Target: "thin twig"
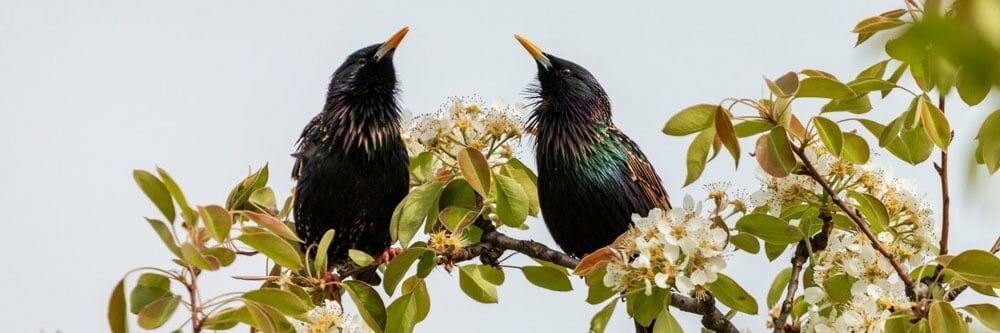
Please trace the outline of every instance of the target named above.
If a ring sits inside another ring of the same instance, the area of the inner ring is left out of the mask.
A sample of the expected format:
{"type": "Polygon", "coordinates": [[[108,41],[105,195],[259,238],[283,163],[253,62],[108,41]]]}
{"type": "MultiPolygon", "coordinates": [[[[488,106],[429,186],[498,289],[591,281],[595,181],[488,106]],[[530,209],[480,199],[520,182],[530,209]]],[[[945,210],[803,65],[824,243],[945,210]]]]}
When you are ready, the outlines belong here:
{"type": "Polygon", "coordinates": [[[873,247],[882,255],[889,260],[897,274],[904,283],[906,287],[907,294],[911,299],[916,300],[916,295],[913,280],[894,254],[888,251],[881,243],[872,232],[868,226],[867,222],[853,209],[841,200],[829,184],[815,169],[815,168],[807,158],[804,151],[805,147],[799,147],[792,150],[801,160],[805,168],[808,175],[821,185],[823,189],[831,198],[832,202],[840,208],[855,224],[871,242],[873,247]]]}
{"type": "MultiPolygon", "coordinates": [[[[950,200],[948,180],[948,154],[946,150],[942,150],[940,165],[933,164],[940,178],[942,193],[942,224],[939,255],[944,255],[948,253],[948,246],[950,222],[950,200]]],[[[939,94],[938,108],[944,113],[945,107],[945,98],[944,94],[939,94]]],[[[953,130],[950,135],[952,139],[954,136],[954,131],[953,130]]]]}
{"type": "Polygon", "coordinates": [[[833,229],[832,216],[825,208],[820,212],[819,217],[823,222],[823,226],[821,230],[818,234],[807,240],[800,241],[797,246],[795,254],[791,259],[792,270],[786,293],[786,298],[782,305],[781,310],[777,318],[774,322],[774,333],[787,332],[786,321],[793,307],[796,291],[798,287],[800,274],[805,263],[810,257],[810,248],[815,252],[822,251],[826,248],[829,236],[833,229]]]}
{"type": "MultiPolygon", "coordinates": [[[[507,250],[516,251],[534,258],[550,262],[573,270],[579,265],[579,260],[564,253],[552,249],[540,243],[530,240],[521,240],[510,237],[498,231],[489,220],[479,219],[474,224],[484,230],[480,243],[462,249],[457,255],[449,256],[447,259],[453,262],[467,261],[478,257],[486,264],[496,261],[507,250]]],[[[670,305],[682,311],[702,315],[702,326],[720,333],[738,333],[738,330],[715,305],[715,297],[696,298],[672,292],[670,305]]]]}

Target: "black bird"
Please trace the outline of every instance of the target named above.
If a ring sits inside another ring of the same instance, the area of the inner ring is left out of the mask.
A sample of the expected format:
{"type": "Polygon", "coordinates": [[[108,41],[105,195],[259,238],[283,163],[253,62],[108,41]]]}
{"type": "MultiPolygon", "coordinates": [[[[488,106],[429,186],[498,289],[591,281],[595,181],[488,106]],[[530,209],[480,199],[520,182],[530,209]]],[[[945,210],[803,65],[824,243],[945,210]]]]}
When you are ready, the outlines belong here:
{"type": "Polygon", "coordinates": [[[376,255],[382,254],[390,245],[389,225],[394,208],[408,192],[408,154],[400,134],[401,111],[397,99],[397,82],[393,61],[393,53],[409,30],[404,27],[386,41],[363,48],[349,55],[332,76],[323,110],[308,123],[299,139],[292,176],[296,181],[294,211],[298,235],[305,241],[305,247],[319,243],[326,230],[335,229],[335,236],[328,250],[330,267],[341,267],[347,263],[347,251],[352,248],[376,255]]]}
{"type": "MultiPolygon", "coordinates": [[[[533,109],[529,115],[528,126],[534,132],[540,206],[544,221],[554,240],[568,254],[580,257],[610,244],[630,227],[632,213],[646,215],[651,208],[670,209],[670,204],[660,179],[636,143],[615,126],[611,118],[611,105],[607,94],[592,74],[584,68],[570,61],[547,54],[525,38],[514,35],[537,63],[537,86],[528,89],[535,101],[533,109]]],[[[647,329],[637,324],[637,331],[643,332],[647,329]]]]}

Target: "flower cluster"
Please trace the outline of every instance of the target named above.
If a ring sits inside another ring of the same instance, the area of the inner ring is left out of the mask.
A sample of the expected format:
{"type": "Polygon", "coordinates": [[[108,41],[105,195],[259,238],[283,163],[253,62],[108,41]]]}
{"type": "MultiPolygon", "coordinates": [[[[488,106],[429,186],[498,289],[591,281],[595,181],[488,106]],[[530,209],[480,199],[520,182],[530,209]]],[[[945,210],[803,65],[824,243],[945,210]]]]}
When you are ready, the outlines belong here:
{"type": "MultiPolygon", "coordinates": [[[[909,308],[913,303],[906,297],[904,284],[896,278],[891,262],[874,248],[869,238],[854,230],[834,229],[829,236],[826,249],[813,256],[812,280],[816,283],[804,291],[805,299],[810,305],[805,327],[807,332],[877,332],[882,330],[885,320],[896,310],[909,308]],[[851,299],[836,299],[827,296],[832,292],[843,292],[826,288],[850,288],[851,299]]],[[[858,197],[869,196],[884,206],[888,218],[887,225],[872,225],[877,241],[896,256],[904,266],[911,269],[920,265],[937,253],[937,241],[931,209],[910,181],[894,177],[890,170],[871,164],[854,164],[837,158],[820,147],[813,146],[806,151],[806,156],[817,172],[834,190],[840,200],[861,207],[858,197]]],[[[752,203],[766,207],[769,214],[780,216],[783,209],[804,204],[823,204],[825,193],[816,181],[805,175],[792,175],[782,178],[775,178],[764,175],[760,177],[763,184],[762,189],[752,196],[752,203]]]]}
{"type": "Polygon", "coordinates": [[[372,332],[363,323],[354,316],[350,315],[344,314],[341,306],[337,301],[325,300],[324,305],[315,307],[306,314],[308,321],[304,321],[294,318],[289,317],[288,319],[297,333],[355,333],[372,332]]]}
{"type": "Polygon", "coordinates": [[[488,108],[481,100],[453,97],[435,113],[419,116],[407,122],[402,134],[410,155],[414,156],[427,151],[438,157],[441,162],[454,165],[454,160],[460,150],[468,147],[478,149],[489,158],[496,158],[491,162],[502,162],[516,154],[517,146],[524,133],[522,118],[525,107],[521,104],[506,104],[497,98],[488,108]]]}
{"type": "Polygon", "coordinates": [[[611,247],[616,256],[608,263],[603,281],[606,286],[616,291],[635,290],[644,290],[646,294],[651,294],[653,287],[668,289],[674,288],[683,293],[689,293],[700,289],[717,279],[717,273],[727,266],[723,256],[727,243],[727,232],[716,226],[712,220],[701,215],[701,202],[695,203],[693,197],[685,196],[683,208],[675,208],[665,212],[658,208],[651,210],[645,218],[634,213],[632,219],[635,225],[622,235],[611,247]]]}

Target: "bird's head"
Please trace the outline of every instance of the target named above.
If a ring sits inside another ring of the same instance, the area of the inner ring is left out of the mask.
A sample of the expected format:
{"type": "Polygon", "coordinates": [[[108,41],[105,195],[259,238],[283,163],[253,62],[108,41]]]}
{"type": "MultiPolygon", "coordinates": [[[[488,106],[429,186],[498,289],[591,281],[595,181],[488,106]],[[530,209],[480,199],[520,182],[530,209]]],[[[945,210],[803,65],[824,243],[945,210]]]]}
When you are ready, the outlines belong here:
{"type": "Polygon", "coordinates": [[[408,27],[404,27],[384,42],[371,45],[358,50],[351,54],[347,58],[334,73],[330,84],[331,92],[335,90],[360,93],[377,92],[394,93],[396,86],[396,76],[393,61],[394,52],[408,32],[408,27]]]}
{"type": "Polygon", "coordinates": [[[514,36],[534,59],[537,66],[537,72],[538,85],[533,92],[537,94],[542,103],[548,103],[558,105],[554,109],[589,111],[595,111],[599,109],[601,113],[607,112],[610,106],[606,92],[593,75],[585,68],[568,60],[557,57],[542,51],[538,46],[520,35],[514,36]]]}

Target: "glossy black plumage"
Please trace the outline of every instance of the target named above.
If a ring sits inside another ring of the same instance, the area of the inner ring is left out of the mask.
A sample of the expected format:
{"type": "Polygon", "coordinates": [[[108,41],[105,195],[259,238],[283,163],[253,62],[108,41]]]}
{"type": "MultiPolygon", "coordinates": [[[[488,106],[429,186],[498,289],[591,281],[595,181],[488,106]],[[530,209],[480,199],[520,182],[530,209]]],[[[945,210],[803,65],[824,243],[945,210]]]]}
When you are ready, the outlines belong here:
{"type": "MultiPolygon", "coordinates": [[[[573,62],[544,53],[534,44],[520,36],[515,36],[536,60],[538,71],[538,84],[529,89],[535,99],[534,108],[529,115],[529,129],[535,133],[536,162],[538,169],[538,187],[541,212],[546,225],[557,245],[567,253],[576,257],[581,257],[611,243],[630,227],[632,214],[646,215],[651,208],[670,209],[668,197],[657,174],[635,142],[615,126],[611,118],[611,104],[606,92],[590,72],[573,62]]],[[[636,332],[652,332],[652,324],[645,326],[635,322],[636,332]]]]}
{"type": "Polygon", "coordinates": [[[308,123],[300,137],[292,176],[297,180],[294,209],[297,232],[305,242],[305,247],[318,243],[326,230],[333,229],[337,232],[328,252],[330,264],[335,266],[346,262],[347,249],[356,249],[378,256],[390,246],[389,226],[392,212],[408,191],[408,155],[400,135],[400,109],[396,98],[397,84],[392,58],[394,48],[399,41],[391,39],[385,43],[368,46],[351,54],[335,72],[330,82],[323,110],[308,123]]]}
{"type": "Polygon", "coordinates": [[[611,118],[611,104],[605,91],[590,72],[575,63],[538,51],[536,62],[538,66],[538,84],[530,90],[536,98],[534,108],[529,116],[529,124],[536,136],[536,159],[538,170],[539,194],[543,218],[553,238],[562,249],[573,256],[581,257],[611,243],[631,225],[630,215],[634,213],[645,214],[654,207],[670,208],[668,197],[659,178],[636,143],[615,126],[611,118]]]}

